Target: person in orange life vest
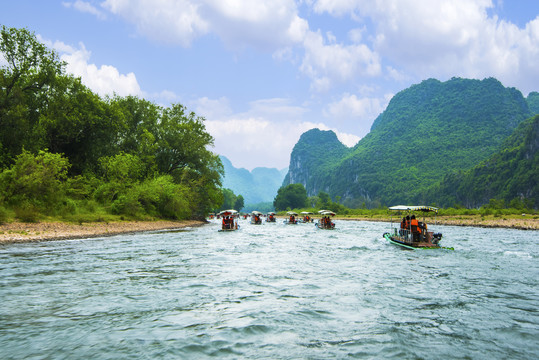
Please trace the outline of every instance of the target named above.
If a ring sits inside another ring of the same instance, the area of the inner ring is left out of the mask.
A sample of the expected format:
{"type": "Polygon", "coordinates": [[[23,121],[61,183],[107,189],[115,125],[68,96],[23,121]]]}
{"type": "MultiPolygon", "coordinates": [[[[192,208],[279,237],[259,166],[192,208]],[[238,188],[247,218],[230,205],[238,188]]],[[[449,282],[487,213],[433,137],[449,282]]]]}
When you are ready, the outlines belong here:
{"type": "Polygon", "coordinates": [[[421,230],[420,230],[418,221],[415,217],[415,215],[412,215],[410,223],[411,228],[413,235],[414,241],[419,241],[419,237],[421,230]]]}

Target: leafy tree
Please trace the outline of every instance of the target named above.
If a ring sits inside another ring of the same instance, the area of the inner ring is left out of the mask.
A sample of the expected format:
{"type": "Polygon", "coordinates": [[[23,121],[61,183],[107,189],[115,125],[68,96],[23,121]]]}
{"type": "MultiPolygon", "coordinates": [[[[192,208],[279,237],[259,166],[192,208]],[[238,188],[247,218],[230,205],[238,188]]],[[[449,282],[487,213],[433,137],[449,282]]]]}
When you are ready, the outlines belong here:
{"type": "Polygon", "coordinates": [[[48,101],[48,93],[54,88],[57,78],[63,71],[65,64],[59,60],[57,53],[48,49],[36,39],[35,35],[26,29],[9,28],[2,26],[0,33],[0,50],[7,63],[0,68],[0,166],[4,167],[12,162],[16,155],[20,154],[23,148],[33,151],[39,150],[38,134],[35,133],[35,127],[39,118],[40,110],[44,108],[48,101]]]}
{"type": "Polygon", "coordinates": [[[43,210],[51,210],[60,203],[64,196],[64,183],[67,178],[67,172],[70,165],[67,159],[59,154],[54,154],[44,151],[40,151],[36,156],[27,151],[23,151],[16,159],[14,165],[8,170],[4,170],[0,175],[0,193],[4,201],[12,205],[17,205],[23,203],[29,203],[43,210]]]}
{"type": "Polygon", "coordinates": [[[238,195],[234,204],[234,206],[233,208],[238,211],[242,211],[241,210],[244,206],[244,199],[242,195],[238,195]]]}
{"type": "Polygon", "coordinates": [[[158,150],[158,145],[157,140],[159,124],[162,112],[162,108],[151,102],[133,96],[121,97],[115,97],[110,100],[110,104],[111,112],[121,125],[119,129],[118,141],[120,151],[127,153],[134,153],[138,155],[146,166],[146,174],[150,175],[156,171],[156,157],[158,150]]]}
{"type": "Polygon", "coordinates": [[[274,200],[273,204],[276,210],[279,211],[285,210],[289,208],[294,209],[306,207],[308,202],[307,193],[305,187],[301,184],[290,184],[279,189],[277,194],[274,200]]]}
{"type": "Polygon", "coordinates": [[[323,209],[327,208],[329,207],[331,203],[331,199],[328,193],[321,191],[318,194],[319,202],[316,204],[318,208],[323,209]]]}
{"type": "Polygon", "coordinates": [[[47,107],[42,109],[37,129],[42,135],[42,143],[53,152],[59,152],[68,157],[73,165],[71,174],[81,174],[88,171],[95,172],[98,168],[99,158],[117,153],[118,133],[123,124],[121,118],[112,112],[110,106],[83,84],[80,79],[69,76],[59,76],[54,91],[49,91],[49,101],[47,107]]]}

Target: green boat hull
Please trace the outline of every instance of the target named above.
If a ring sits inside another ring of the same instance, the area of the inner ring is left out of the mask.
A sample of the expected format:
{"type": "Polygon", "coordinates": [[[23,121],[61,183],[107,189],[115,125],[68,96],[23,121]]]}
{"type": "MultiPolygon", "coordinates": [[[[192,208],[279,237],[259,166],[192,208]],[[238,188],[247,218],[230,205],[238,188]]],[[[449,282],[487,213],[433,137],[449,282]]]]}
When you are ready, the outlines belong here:
{"type": "Polygon", "coordinates": [[[452,247],[442,247],[438,245],[437,246],[429,247],[415,247],[395,240],[391,237],[389,233],[384,233],[383,235],[386,240],[395,245],[411,250],[416,250],[420,249],[424,250],[435,249],[439,249],[454,250],[454,248],[452,247]]]}

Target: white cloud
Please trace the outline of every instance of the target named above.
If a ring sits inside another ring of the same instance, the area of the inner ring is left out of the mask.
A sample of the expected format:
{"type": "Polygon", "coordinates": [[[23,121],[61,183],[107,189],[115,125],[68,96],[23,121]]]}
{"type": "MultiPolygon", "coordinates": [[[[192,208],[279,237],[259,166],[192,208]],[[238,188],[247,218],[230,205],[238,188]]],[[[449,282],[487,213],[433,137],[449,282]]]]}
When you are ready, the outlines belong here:
{"type": "Polygon", "coordinates": [[[353,124],[355,128],[350,130],[351,132],[364,136],[368,133],[373,121],[380,113],[384,111],[392,95],[387,95],[383,98],[356,97],[357,95],[345,93],[340,100],[330,103],[323,112],[326,117],[341,123],[353,124]]]}
{"type": "Polygon", "coordinates": [[[246,46],[264,49],[273,52],[285,46],[299,42],[303,39],[308,26],[305,20],[298,17],[296,4],[294,0],[205,0],[198,1],[192,0],[105,0],[102,4],[103,8],[133,24],[141,35],[160,42],[175,44],[187,47],[196,39],[211,32],[219,36],[228,47],[234,49],[240,49],[246,46]]]}
{"type": "Polygon", "coordinates": [[[94,15],[99,19],[105,19],[106,17],[105,13],[94,6],[90,3],[85,1],[78,0],[73,3],[71,2],[62,2],[63,6],[68,8],[72,7],[81,12],[88,13],[94,15]]]}
{"type": "Polygon", "coordinates": [[[83,43],[79,43],[79,48],[75,48],[60,41],[53,42],[43,39],[39,34],[37,37],[39,41],[58,51],[61,60],[67,62],[66,71],[71,74],[77,77],[81,77],[82,83],[89,87],[93,91],[102,96],[116,94],[121,96],[134,95],[143,95],[134,73],[122,74],[114,66],[108,65],[103,65],[99,66],[89,63],[91,54],[85,47],[83,43]]]}
{"type": "Polygon", "coordinates": [[[102,3],[102,6],[113,14],[124,18],[126,21],[134,24],[140,34],[156,41],[165,43],[180,44],[186,47],[190,45],[193,40],[209,31],[209,24],[201,16],[199,12],[200,3],[188,0],[107,0],[102,3]]]}
{"type": "Polygon", "coordinates": [[[309,32],[304,41],[305,56],[299,69],[308,76],[313,79],[314,89],[321,90],[329,88],[333,82],[344,82],[357,80],[358,77],[374,77],[381,74],[381,68],[380,59],[378,55],[363,44],[344,45],[335,43],[325,44],[324,39],[320,32],[309,32]]]}
{"type": "Polygon", "coordinates": [[[489,11],[501,5],[490,0],[399,0],[360,1],[344,0],[316,0],[313,5],[315,12],[338,16],[349,15],[363,24],[368,17],[374,28],[368,30],[373,34],[372,50],[392,64],[386,67],[390,77],[399,80],[411,77],[421,80],[430,77],[443,79],[455,76],[476,78],[495,77],[502,81],[506,86],[514,86],[526,92],[536,89],[536,85],[539,81],[539,70],[536,60],[539,54],[539,16],[529,22],[522,28],[493,16],[489,16],[489,11]]]}
{"type": "Polygon", "coordinates": [[[360,137],[344,132],[340,132],[321,122],[306,121],[302,118],[309,109],[291,104],[289,100],[280,98],[256,100],[250,103],[250,108],[245,112],[236,114],[232,111],[226,98],[214,99],[202,98],[197,101],[197,112],[206,118],[206,127],[208,131],[215,139],[215,152],[226,156],[233,161],[234,166],[250,169],[260,166],[283,168],[288,166],[291,152],[293,148],[303,133],[315,127],[324,130],[333,130],[344,144],[351,146],[357,143],[360,137]]]}

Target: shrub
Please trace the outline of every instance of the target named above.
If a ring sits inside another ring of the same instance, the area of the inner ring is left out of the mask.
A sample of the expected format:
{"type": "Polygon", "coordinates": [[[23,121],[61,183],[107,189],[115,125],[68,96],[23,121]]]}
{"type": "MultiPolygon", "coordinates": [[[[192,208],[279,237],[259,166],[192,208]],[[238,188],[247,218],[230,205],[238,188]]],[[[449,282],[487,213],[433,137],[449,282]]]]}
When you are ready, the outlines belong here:
{"type": "Polygon", "coordinates": [[[0,224],[3,224],[7,222],[9,217],[8,214],[7,210],[4,207],[0,206],[0,224]]]}
{"type": "Polygon", "coordinates": [[[14,208],[16,218],[23,222],[29,223],[33,223],[38,222],[39,216],[39,211],[36,206],[32,204],[29,202],[23,202],[21,205],[14,208]]]}

